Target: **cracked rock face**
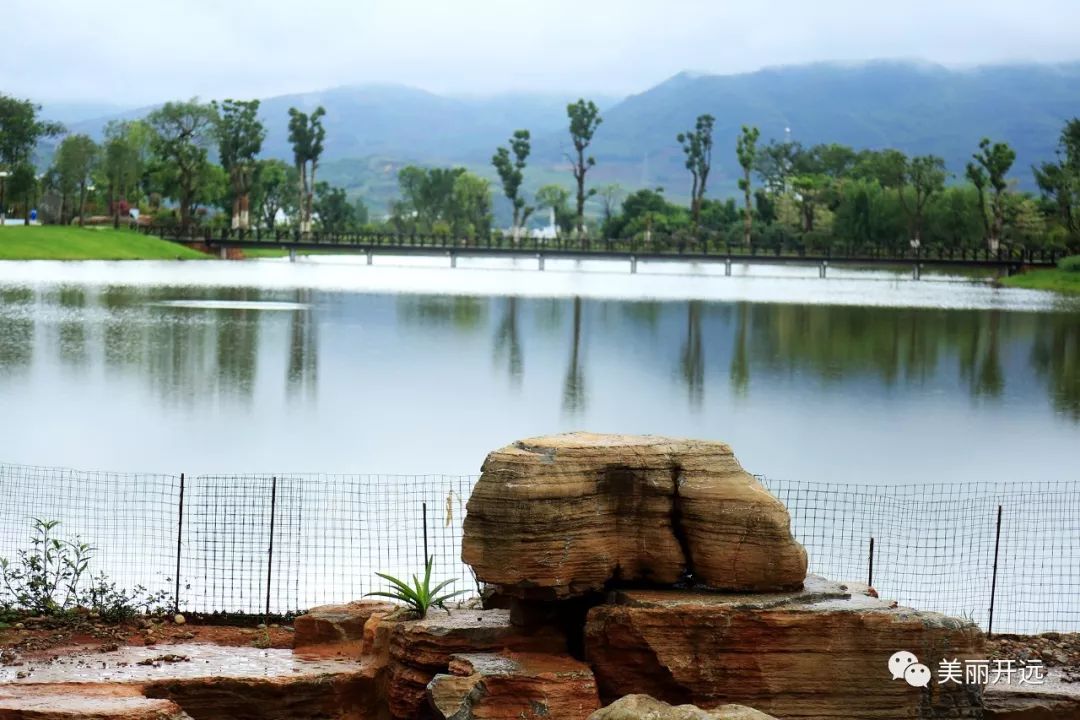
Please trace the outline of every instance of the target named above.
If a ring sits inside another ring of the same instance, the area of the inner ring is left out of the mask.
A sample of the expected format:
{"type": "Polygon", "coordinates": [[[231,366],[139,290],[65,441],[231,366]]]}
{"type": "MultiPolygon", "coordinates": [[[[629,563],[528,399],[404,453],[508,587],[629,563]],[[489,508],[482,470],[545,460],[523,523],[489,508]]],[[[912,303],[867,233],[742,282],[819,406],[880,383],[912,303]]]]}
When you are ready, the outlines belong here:
{"type": "Polygon", "coordinates": [[[764,591],[800,588],[806,573],[806,552],[791,536],[787,509],[740,466],[730,447],[722,443],[659,437],[573,433],[522,440],[489,454],[468,504],[461,558],[474,569],[479,580],[499,586],[505,594],[525,599],[552,600],[587,594],[618,583],[670,585],[686,579],[718,590],[764,591]]]}

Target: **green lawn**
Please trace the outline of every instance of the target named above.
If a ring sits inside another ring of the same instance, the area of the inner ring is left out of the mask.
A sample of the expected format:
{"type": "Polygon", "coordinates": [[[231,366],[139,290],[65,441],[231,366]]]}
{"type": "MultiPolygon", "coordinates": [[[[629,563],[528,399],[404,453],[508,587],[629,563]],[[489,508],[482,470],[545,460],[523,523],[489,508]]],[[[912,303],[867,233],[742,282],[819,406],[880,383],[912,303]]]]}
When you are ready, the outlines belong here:
{"type": "Polygon", "coordinates": [[[1046,270],[1035,270],[1005,278],[1001,281],[1004,286],[1011,287],[1052,291],[1069,294],[1080,294],[1080,272],[1072,272],[1059,269],[1050,269],[1046,270]]]}
{"type": "Polygon", "coordinates": [[[0,226],[0,260],[70,260],[205,259],[211,257],[178,244],[129,230],[115,230],[111,228],[85,228],[58,226],[0,226]]]}

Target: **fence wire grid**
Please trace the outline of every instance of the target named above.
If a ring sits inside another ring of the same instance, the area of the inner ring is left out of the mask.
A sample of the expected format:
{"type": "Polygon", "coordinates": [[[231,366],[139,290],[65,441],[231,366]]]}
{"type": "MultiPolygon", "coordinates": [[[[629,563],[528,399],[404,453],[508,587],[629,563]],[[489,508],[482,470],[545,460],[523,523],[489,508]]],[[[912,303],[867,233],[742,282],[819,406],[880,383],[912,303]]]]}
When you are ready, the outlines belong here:
{"type": "MultiPolygon", "coordinates": [[[[96,548],[90,570],[106,575],[120,587],[167,592],[182,611],[285,614],[328,603],[345,602],[388,587],[375,572],[406,578],[423,569],[425,552],[434,558],[434,580],[454,580],[453,588],[475,596],[478,587],[470,570],[460,560],[462,520],[476,476],[430,475],[227,474],[193,476],[96,472],[0,464],[0,558],[14,559],[19,550],[28,550],[32,519],[57,520],[60,537],[81,539],[96,548]]],[[[807,548],[811,572],[833,579],[872,584],[882,596],[907,606],[965,617],[994,632],[1080,631],[1080,489],[1069,483],[941,483],[901,486],[829,484],[758,478],[789,508],[794,536],[807,548]]]]}

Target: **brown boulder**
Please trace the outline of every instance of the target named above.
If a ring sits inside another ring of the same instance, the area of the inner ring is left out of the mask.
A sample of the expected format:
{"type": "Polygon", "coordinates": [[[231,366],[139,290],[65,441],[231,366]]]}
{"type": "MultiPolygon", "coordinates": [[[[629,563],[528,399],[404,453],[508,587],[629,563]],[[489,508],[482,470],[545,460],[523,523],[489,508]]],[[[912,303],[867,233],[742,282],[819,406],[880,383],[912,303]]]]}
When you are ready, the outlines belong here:
{"type": "Polygon", "coordinates": [[[385,692],[392,717],[407,720],[435,717],[427,707],[427,685],[437,674],[449,672],[451,656],[470,653],[533,652],[560,655],[566,653],[566,643],[562,634],[548,627],[523,629],[511,624],[509,610],[454,609],[449,613],[434,610],[423,620],[402,621],[388,618],[377,621],[379,627],[370,629],[373,640],[370,652],[366,644],[362,664],[364,674],[378,673],[380,640],[385,648],[385,692]]]}
{"type": "Polygon", "coordinates": [[[1080,684],[1068,680],[1061,670],[1053,668],[1047,671],[1044,681],[1038,684],[996,683],[985,687],[983,699],[986,720],[1080,720],[1080,684]]]}
{"type": "Polygon", "coordinates": [[[362,645],[365,625],[369,618],[376,613],[387,614],[394,611],[398,606],[387,602],[375,601],[358,601],[340,605],[330,605],[313,608],[305,614],[297,617],[294,622],[294,649],[311,649],[317,647],[337,651],[343,654],[359,656],[362,645]]]}
{"type": "Polygon", "coordinates": [[[695,704],[707,708],[734,701],[788,720],[879,720],[919,717],[978,717],[979,689],[933,682],[924,690],[891,678],[887,662],[896,651],[909,650],[935,673],[941,659],[977,659],[985,656],[982,633],[969,623],[937,614],[889,607],[889,603],[866,596],[848,594],[846,587],[811,576],[801,592],[741,595],[698,592],[628,590],[611,593],[610,603],[589,611],[585,638],[586,656],[596,676],[602,699],[614,699],[630,693],[646,693],[667,702],[695,704]]]}
{"type": "Polygon", "coordinates": [[[773,717],[741,705],[726,705],[707,711],[692,705],[673,706],[646,695],[628,695],[589,716],[588,720],[777,720],[773,717]]]}
{"type": "Polygon", "coordinates": [[[562,720],[586,720],[600,705],[593,674],[586,665],[567,656],[538,654],[467,654],[453,656],[449,665],[450,674],[437,674],[427,687],[429,703],[440,720],[535,720],[551,718],[562,720]]]}
{"type": "Polygon", "coordinates": [[[723,443],[655,437],[572,433],[520,441],[489,454],[468,503],[461,556],[481,581],[499,586],[504,593],[527,599],[548,600],[569,597],[603,589],[610,581],[672,584],[690,575],[695,582],[717,589],[755,591],[799,588],[806,573],[806,552],[791,536],[787,509],[740,466],[729,447],[723,443]]]}
{"type": "Polygon", "coordinates": [[[137,687],[123,685],[101,686],[78,684],[72,685],[17,686],[0,687],[0,720],[191,720],[190,716],[183,712],[179,706],[167,700],[146,698],[142,696],[137,687]]]}

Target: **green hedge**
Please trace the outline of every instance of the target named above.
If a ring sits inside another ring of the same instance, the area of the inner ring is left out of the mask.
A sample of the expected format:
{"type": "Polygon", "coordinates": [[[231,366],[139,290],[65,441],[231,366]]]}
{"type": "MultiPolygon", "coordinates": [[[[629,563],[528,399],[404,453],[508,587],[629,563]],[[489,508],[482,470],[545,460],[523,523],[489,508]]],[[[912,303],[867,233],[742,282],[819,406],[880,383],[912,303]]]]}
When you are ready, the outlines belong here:
{"type": "Polygon", "coordinates": [[[1080,273],[1080,255],[1076,255],[1072,256],[1066,257],[1058,261],[1058,268],[1063,271],[1080,273]]]}

